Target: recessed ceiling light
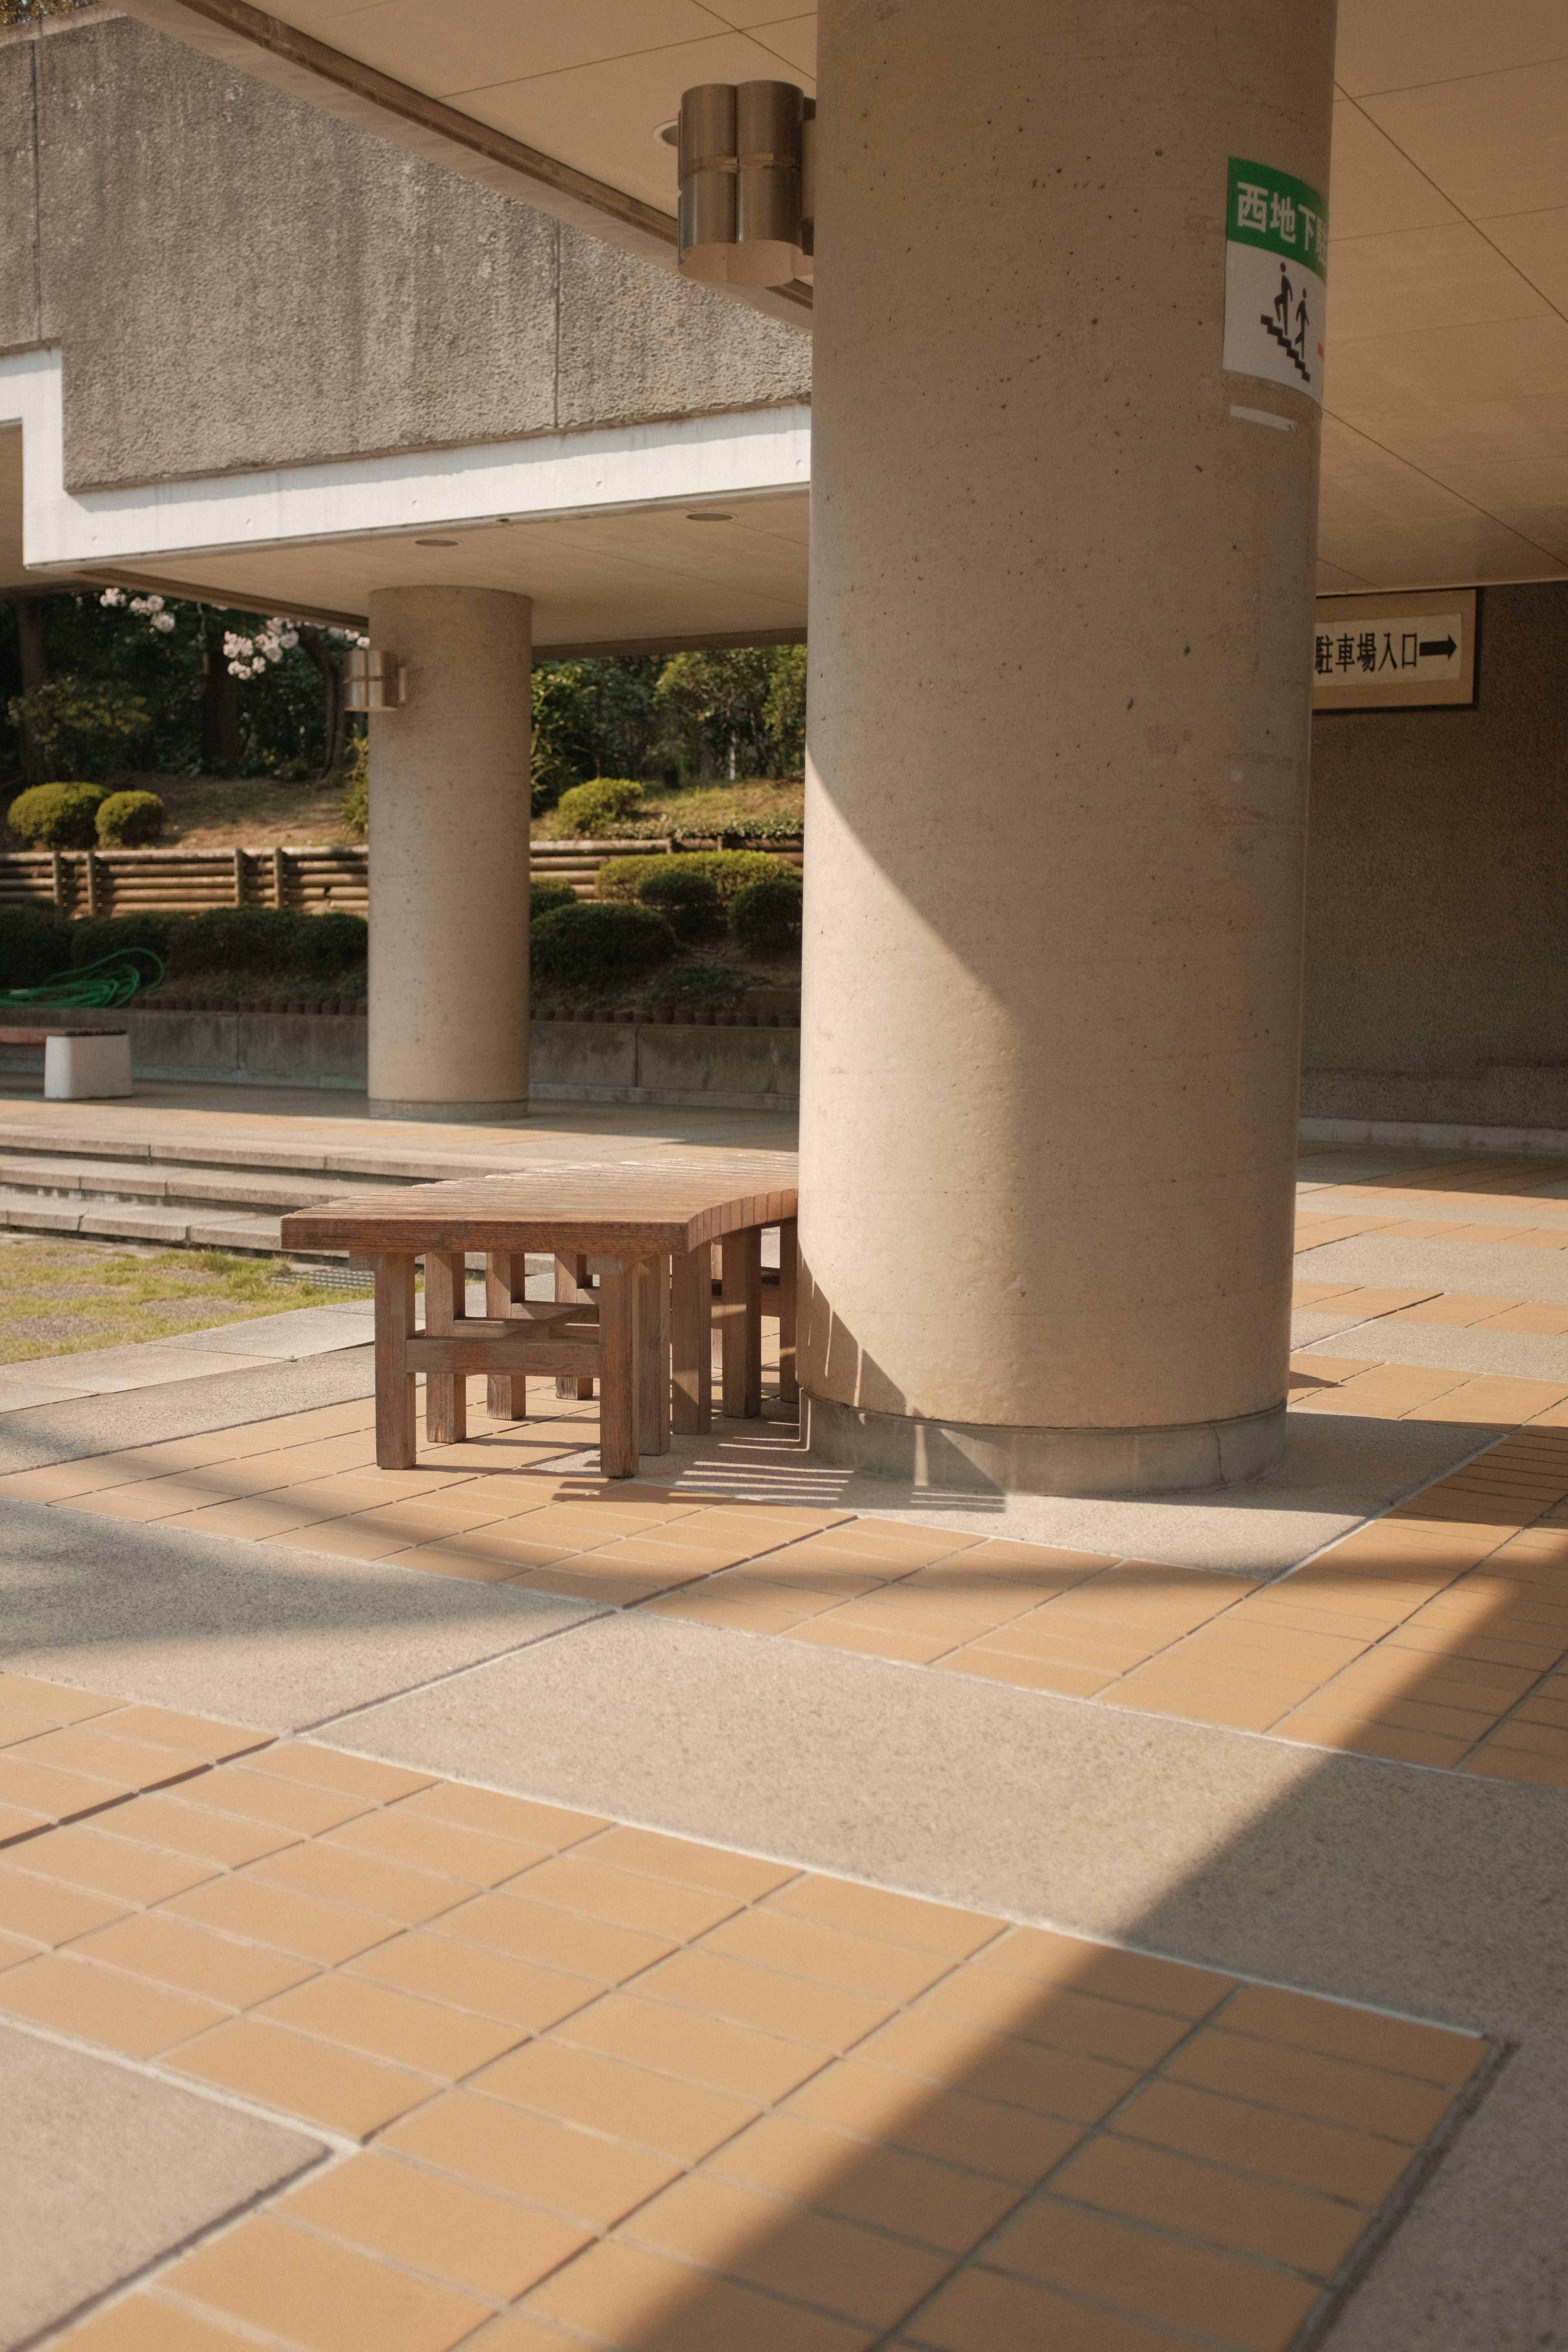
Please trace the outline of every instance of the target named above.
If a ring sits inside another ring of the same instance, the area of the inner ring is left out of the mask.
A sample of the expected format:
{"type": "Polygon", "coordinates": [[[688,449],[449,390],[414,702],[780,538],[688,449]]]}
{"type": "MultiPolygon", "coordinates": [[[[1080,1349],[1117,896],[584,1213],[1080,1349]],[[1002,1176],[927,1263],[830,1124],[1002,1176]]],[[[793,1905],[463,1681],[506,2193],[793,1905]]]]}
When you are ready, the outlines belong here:
{"type": "Polygon", "coordinates": [[[664,143],[672,148],[679,147],[679,117],[657,127],[653,134],[657,142],[664,143]]]}
{"type": "Polygon", "coordinates": [[[443,548],[455,546],[458,543],[455,539],[446,538],[421,538],[416,540],[415,544],[421,547],[437,547],[443,548]]]}
{"type": "Polygon", "coordinates": [[[702,510],[687,513],[685,519],[693,522],[705,523],[716,523],[728,522],[733,519],[732,514],[725,511],[710,510],[702,510]]]}

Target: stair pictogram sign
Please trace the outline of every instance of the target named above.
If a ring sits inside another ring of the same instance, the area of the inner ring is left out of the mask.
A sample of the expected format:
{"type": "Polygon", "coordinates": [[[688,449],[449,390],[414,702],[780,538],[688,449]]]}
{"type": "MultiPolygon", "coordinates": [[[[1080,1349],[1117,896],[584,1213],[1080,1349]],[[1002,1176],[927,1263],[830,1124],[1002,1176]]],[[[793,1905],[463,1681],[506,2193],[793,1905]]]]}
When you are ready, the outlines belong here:
{"type": "Polygon", "coordinates": [[[1304,359],[1310,326],[1306,288],[1302,288],[1298,297],[1284,263],[1280,266],[1280,286],[1273,303],[1274,317],[1260,313],[1260,323],[1273,341],[1279,344],[1306,384],[1312,379],[1304,359]],[[1288,332],[1294,301],[1297,330],[1293,335],[1288,332]]]}

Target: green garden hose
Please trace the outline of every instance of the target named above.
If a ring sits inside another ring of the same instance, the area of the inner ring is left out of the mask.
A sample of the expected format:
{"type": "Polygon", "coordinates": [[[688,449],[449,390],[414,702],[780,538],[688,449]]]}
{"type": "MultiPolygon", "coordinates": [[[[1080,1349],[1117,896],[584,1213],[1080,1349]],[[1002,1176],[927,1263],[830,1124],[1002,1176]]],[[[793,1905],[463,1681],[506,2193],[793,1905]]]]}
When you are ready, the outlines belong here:
{"type": "Polygon", "coordinates": [[[47,1003],[79,1009],[105,1009],[124,1004],[142,989],[155,985],[165,977],[163,961],[151,949],[134,947],[56,975],[36,988],[0,991],[0,1004],[47,1003]]]}

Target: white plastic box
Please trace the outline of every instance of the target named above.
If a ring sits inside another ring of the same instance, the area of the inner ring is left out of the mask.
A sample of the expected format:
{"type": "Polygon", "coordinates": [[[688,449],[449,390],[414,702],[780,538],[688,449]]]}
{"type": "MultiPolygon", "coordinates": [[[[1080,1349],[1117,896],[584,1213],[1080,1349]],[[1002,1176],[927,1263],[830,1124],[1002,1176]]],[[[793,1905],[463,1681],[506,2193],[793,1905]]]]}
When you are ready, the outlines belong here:
{"type": "Polygon", "coordinates": [[[47,1099],[71,1099],[130,1096],[132,1092],[129,1034],[124,1032],[114,1034],[70,1034],[47,1036],[45,1045],[44,1097],[47,1099]]]}

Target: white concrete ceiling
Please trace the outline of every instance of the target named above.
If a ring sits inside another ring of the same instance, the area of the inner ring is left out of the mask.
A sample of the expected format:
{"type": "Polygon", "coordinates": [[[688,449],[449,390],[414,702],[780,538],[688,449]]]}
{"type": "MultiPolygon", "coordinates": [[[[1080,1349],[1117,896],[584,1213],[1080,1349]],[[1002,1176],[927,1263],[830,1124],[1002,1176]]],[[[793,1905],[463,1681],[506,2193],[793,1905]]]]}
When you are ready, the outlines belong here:
{"type": "MultiPolygon", "coordinates": [[[[1341,0],[1331,214],[1332,232],[1321,530],[1322,587],[1342,590],[1568,575],[1568,0],[1341,0]]],[[[692,82],[787,76],[814,89],[816,12],[781,0],[273,0],[272,16],[351,59],[669,215],[676,205],[675,159],[655,134],[692,82]]]]}

